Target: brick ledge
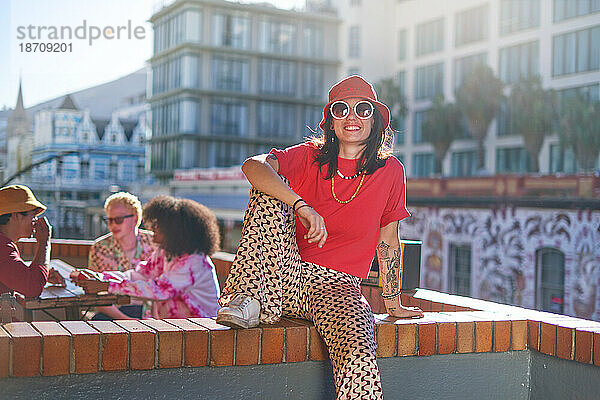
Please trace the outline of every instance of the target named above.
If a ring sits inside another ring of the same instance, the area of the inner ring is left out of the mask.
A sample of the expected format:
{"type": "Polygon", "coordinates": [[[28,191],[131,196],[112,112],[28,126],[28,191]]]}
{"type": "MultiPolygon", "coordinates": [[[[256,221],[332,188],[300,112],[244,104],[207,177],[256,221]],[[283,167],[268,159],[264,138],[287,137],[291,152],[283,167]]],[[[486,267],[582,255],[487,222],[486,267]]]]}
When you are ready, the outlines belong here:
{"type": "MultiPolygon", "coordinates": [[[[327,350],[312,324],[305,320],[283,318],[279,323],[246,330],[236,330],[220,325],[210,318],[127,321],[67,321],[57,322],[10,323],[0,326],[0,377],[39,376],[51,376],[121,370],[142,370],[163,368],[271,364],[327,359],[327,350]]],[[[375,331],[378,357],[425,356],[437,354],[454,354],[514,351],[530,349],[569,360],[600,366],[600,323],[555,314],[545,313],[420,289],[412,296],[405,295],[403,301],[408,305],[418,305],[428,310],[422,320],[399,320],[390,318],[384,314],[377,314],[375,331]]]]}

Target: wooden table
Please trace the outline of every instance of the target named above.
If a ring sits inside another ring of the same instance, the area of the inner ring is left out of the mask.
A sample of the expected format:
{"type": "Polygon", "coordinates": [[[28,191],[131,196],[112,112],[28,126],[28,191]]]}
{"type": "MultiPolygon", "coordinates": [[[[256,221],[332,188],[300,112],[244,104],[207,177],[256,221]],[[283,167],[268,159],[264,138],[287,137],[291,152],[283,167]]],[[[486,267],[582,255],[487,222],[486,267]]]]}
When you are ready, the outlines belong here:
{"type": "Polygon", "coordinates": [[[70,274],[75,268],[61,260],[57,259],[50,260],[50,266],[58,271],[65,279],[66,283],[66,287],[58,287],[47,283],[41,295],[37,298],[29,298],[17,297],[17,302],[23,313],[23,320],[29,322],[33,321],[33,310],[40,310],[54,319],[58,319],[47,311],[53,309],[65,309],[66,320],[78,320],[82,318],[81,311],[82,308],[89,308],[97,306],[106,306],[114,304],[129,304],[130,300],[130,296],[111,294],[104,292],[96,294],[85,294],[84,290],[80,287],[75,285],[70,279],[70,274]]]}

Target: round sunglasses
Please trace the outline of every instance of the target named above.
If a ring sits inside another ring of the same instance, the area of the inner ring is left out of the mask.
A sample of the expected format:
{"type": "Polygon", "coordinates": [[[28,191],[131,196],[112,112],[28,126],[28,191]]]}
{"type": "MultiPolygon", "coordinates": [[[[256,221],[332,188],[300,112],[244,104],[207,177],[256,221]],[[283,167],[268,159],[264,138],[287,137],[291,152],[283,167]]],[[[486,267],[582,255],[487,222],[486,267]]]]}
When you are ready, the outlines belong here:
{"type": "MultiPolygon", "coordinates": [[[[346,118],[349,114],[350,110],[350,106],[344,100],[340,100],[335,102],[331,104],[330,110],[332,117],[339,120],[346,118]]],[[[373,114],[374,109],[371,103],[363,100],[356,103],[353,108],[355,115],[360,119],[366,120],[370,118],[373,114]]]]}
{"type": "Polygon", "coordinates": [[[134,216],[133,214],[129,214],[129,215],[114,217],[103,217],[103,220],[108,224],[113,223],[117,225],[119,225],[123,223],[126,218],[129,218],[134,216]]]}

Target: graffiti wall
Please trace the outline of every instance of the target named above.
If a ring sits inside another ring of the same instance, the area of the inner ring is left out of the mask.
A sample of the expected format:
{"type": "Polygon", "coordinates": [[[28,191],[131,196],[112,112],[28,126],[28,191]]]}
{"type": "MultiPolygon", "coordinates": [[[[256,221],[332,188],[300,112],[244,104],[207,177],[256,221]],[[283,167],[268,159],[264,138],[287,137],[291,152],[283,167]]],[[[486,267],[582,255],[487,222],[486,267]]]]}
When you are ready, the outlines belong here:
{"type": "Polygon", "coordinates": [[[563,313],[588,319],[600,320],[600,298],[598,289],[600,276],[600,212],[587,210],[558,210],[523,208],[484,209],[410,207],[412,216],[401,223],[401,238],[423,241],[421,257],[421,287],[450,292],[453,286],[451,280],[453,264],[450,246],[470,246],[471,252],[470,296],[478,298],[531,308],[541,308],[540,295],[544,281],[541,277],[540,249],[558,254],[564,267],[564,294],[551,297],[551,310],[563,309],[563,313]]]}

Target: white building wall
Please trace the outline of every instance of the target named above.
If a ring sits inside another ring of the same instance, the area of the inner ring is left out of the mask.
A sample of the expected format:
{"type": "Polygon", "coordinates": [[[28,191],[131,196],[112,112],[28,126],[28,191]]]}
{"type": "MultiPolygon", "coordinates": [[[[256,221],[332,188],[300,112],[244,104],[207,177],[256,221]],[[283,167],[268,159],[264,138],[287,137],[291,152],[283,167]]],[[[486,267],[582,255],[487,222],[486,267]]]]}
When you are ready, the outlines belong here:
{"type": "Polygon", "coordinates": [[[53,127],[54,120],[53,119],[53,112],[48,110],[44,110],[39,112],[35,114],[34,119],[34,142],[36,147],[51,143],[52,143],[53,127]]]}
{"type": "MultiPolygon", "coordinates": [[[[409,178],[413,170],[412,157],[413,153],[430,153],[434,150],[428,143],[412,144],[415,111],[428,109],[431,100],[415,101],[415,70],[419,67],[439,62],[444,62],[444,96],[447,101],[454,101],[454,59],[483,52],[487,52],[487,63],[498,76],[500,48],[536,40],[539,40],[539,73],[545,86],[549,88],[561,89],[600,83],[600,71],[595,71],[552,77],[552,48],[554,35],[600,25],[600,12],[554,22],[553,0],[540,0],[539,26],[504,35],[500,35],[500,16],[501,0],[415,0],[401,1],[375,0],[354,2],[350,0],[331,0],[342,20],[339,45],[342,62],[341,76],[345,76],[351,68],[358,68],[363,76],[373,82],[394,76],[400,71],[406,71],[406,99],[410,110],[405,120],[405,144],[396,146],[397,153],[402,154],[409,178]],[[487,39],[455,47],[456,17],[457,13],[487,4],[488,10],[487,39]],[[444,18],[444,47],[442,51],[416,57],[416,27],[420,24],[437,18],[444,18]],[[348,58],[348,26],[361,26],[361,58],[355,59],[348,58]],[[407,29],[407,48],[405,61],[398,61],[398,32],[402,29],[407,29]],[[352,7],[351,3],[361,3],[352,7]]],[[[496,171],[496,149],[500,147],[523,147],[522,137],[516,136],[497,137],[496,132],[496,123],[492,122],[485,141],[487,171],[496,171]]],[[[444,176],[450,174],[451,152],[462,150],[473,150],[476,146],[472,140],[457,140],[452,145],[443,163],[444,176]]],[[[549,149],[551,144],[559,144],[557,134],[546,138],[540,156],[540,174],[549,173],[549,149]]]]}

